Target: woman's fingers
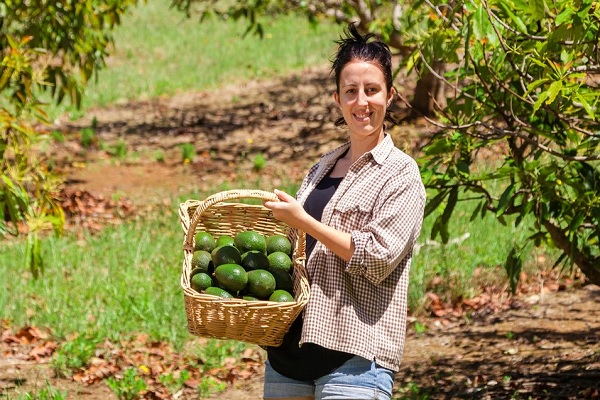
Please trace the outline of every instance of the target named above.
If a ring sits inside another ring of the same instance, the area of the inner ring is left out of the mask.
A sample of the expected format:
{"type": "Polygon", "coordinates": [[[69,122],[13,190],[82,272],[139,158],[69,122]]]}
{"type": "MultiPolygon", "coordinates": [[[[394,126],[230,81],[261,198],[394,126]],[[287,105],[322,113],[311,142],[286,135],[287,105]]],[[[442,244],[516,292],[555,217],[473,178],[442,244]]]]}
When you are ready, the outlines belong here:
{"type": "Polygon", "coordinates": [[[294,198],[290,195],[285,192],[278,189],[274,189],[274,193],[281,201],[290,202],[294,200],[294,198]]]}

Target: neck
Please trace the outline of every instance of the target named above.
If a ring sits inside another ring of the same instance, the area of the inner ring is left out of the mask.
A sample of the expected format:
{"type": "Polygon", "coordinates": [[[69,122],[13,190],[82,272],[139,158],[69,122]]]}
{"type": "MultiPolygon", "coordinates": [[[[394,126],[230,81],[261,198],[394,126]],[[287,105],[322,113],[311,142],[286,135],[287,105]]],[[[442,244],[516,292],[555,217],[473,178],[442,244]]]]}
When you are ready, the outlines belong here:
{"type": "Polygon", "coordinates": [[[344,158],[347,158],[350,162],[351,165],[357,160],[364,154],[372,150],[382,141],[384,137],[383,131],[379,134],[374,137],[370,136],[365,138],[357,139],[351,139],[351,143],[348,152],[344,158]]]}

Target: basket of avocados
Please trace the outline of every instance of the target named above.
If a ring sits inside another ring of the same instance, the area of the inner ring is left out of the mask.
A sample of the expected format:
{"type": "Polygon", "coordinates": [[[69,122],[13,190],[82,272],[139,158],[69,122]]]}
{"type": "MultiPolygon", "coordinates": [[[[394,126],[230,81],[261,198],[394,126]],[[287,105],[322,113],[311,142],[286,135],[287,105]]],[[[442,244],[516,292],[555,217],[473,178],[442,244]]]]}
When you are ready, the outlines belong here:
{"type": "Polygon", "coordinates": [[[211,195],[202,201],[189,200],[179,205],[179,217],[184,233],[183,254],[184,258],[181,279],[189,332],[195,336],[237,340],[264,346],[278,346],[291,325],[306,305],[310,293],[305,264],[306,237],[304,232],[292,229],[284,223],[275,219],[270,210],[260,204],[240,201],[244,199],[251,199],[279,201],[273,193],[259,190],[228,190],[211,195]]]}

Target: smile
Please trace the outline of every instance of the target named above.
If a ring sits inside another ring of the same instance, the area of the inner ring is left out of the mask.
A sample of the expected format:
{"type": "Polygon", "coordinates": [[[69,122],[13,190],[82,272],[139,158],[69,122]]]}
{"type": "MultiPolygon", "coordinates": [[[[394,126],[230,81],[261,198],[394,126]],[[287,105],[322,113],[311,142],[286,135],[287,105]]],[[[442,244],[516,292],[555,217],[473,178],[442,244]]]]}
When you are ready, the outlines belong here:
{"type": "Polygon", "coordinates": [[[371,113],[365,113],[363,114],[354,114],[355,118],[360,119],[358,120],[363,120],[369,118],[373,114],[371,113]]]}

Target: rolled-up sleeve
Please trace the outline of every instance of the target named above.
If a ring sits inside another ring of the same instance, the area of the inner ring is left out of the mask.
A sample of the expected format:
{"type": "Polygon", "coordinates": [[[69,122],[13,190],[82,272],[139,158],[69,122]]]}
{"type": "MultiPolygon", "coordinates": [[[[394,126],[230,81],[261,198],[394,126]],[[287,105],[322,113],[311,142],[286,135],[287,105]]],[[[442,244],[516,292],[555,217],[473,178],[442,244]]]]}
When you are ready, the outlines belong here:
{"type": "Polygon", "coordinates": [[[372,283],[376,285],[385,279],[398,265],[412,249],[421,229],[425,198],[425,194],[416,165],[409,164],[406,171],[388,182],[385,189],[378,198],[371,215],[372,219],[365,225],[356,229],[351,232],[354,249],[353,255],[347,264],[346,273],[362,275],[372,283]]]}

